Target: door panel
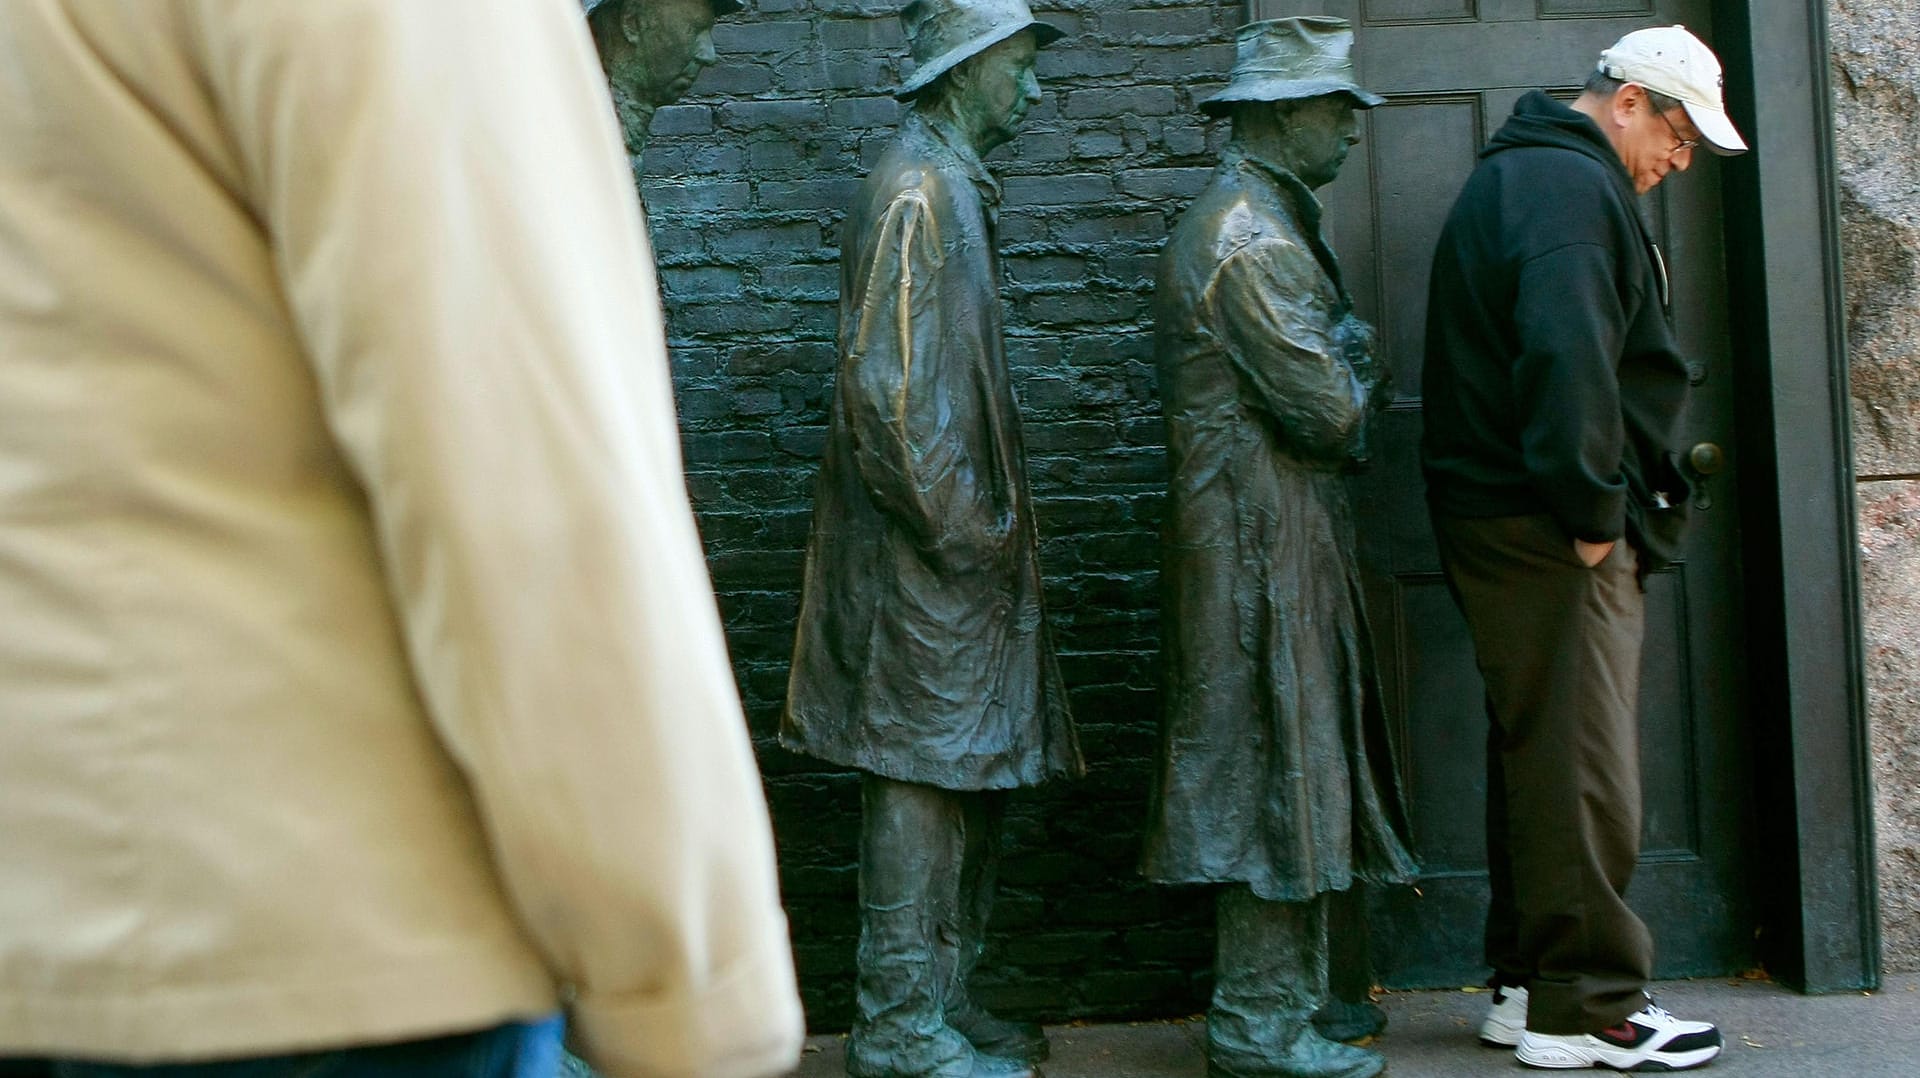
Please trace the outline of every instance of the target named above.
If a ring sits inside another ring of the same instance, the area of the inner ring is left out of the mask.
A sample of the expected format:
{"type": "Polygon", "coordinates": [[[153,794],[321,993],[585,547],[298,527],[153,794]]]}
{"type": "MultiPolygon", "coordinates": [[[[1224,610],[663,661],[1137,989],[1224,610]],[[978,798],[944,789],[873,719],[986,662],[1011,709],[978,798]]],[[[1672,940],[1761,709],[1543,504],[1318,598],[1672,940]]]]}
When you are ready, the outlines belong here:
{"type": "MultiPolygon", "coordinates": [[[[1383,982],[1408,987],[1471,983],[1484,975],[1479,938],[1485,909],[1483,691],[1466,631],[1440,576],[1418,464],[1420,374],[1429,261],[1442,224],[1483,143],[1525,91],[1540,87],[1569,100],[1600,50],[1633,28],[1680,21],[1712,42],[1708,5],[1702,0],[1331,0],[1321,3],[1255,3],[1253,18],[1319,12],[1354,21],[1360,82],[1390,99],[1363,119],[1363,136],[1337,182],[1322,191],[1332,235],[1360,314],[1377,325],[1395,382],[1393,404],[1378,422],[1374,469],[1354,485],[1370,615],[1411,802],[1415,847],[1425,869],[1421,885],[1375,898],[1374,951],[1383,982]]],[[[1675,320],[1699,381],[1688,421],[1690,437],[1726,449],[1729,466],[1710,481],[1710,507],[1697,511],[1682,563],[1649,579],[1641,701],[1645,820],[1641,864],[1629,896],[1655,934],[1661,976],[1724,973],[1752,964],[1757,911],[1747,862],[1750,766],[1740,725],[1743,686],[1733,416],[1717,160],[1697,153],[1690,172],[1672,176],[1646,200],[1646,210],[1672,270],[1675,320]]]]}

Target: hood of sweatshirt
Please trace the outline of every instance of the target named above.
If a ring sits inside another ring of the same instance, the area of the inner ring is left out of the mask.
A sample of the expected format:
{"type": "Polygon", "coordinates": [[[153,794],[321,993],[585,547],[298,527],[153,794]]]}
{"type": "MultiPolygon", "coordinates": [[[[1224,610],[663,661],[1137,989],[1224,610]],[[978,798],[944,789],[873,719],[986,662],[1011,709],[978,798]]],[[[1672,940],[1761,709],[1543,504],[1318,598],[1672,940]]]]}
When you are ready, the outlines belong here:
{"type": "Polygon", "coordinates": [[[1538,90],[1526,94],[1517,103],[1512,114],[1478,155],[1484,159],[1507,150],[1528,147],[1552,147],[1580,153],[1603,164],[1630,206],[1640,207],[1638,195],[1618,153],[1592,119],[1538,90]]]}

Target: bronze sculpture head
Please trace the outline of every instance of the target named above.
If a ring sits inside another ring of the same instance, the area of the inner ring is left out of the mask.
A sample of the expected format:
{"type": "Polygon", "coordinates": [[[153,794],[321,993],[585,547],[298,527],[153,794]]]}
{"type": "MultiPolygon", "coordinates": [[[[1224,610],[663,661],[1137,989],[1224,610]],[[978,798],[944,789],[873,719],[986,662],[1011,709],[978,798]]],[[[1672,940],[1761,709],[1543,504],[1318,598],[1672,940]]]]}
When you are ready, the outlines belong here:
{"type": "Polygon", "coordinates": [[[699,72],[716,61],[711,32],[717,17],[742,9],[739,0],[581,0],[607,77],[630,153],[638,155],[644,147],[653,114],[660,107],[678,100],[692,85],[699,72]]]}
{"type": "Polygon", "coordinates": [[[1041,97],[1033,66],[1037,50],[1064,36],[1059,29],[1035,19],[1024,0],[912,0],[900,15],[917,68],[894,94],[919,111],[956,130],[980,154],[1011,139],[1026,113],[1041,97]]]}
{"type": "Polygon", "coordinates": [[[1200,105],[1204,112],[1232,116],[1234,142],[1247,152],[1287,169],[1310,187],[1320,187],[1334,179],[1358,136],[1355,110],[1384,104],[1385,99],[1357,85],[1351,58],[1353,33],[1345,19],[1305,16],[1248,23],[1238,31],[1236,59],[1228,86],[1200,105]]]}

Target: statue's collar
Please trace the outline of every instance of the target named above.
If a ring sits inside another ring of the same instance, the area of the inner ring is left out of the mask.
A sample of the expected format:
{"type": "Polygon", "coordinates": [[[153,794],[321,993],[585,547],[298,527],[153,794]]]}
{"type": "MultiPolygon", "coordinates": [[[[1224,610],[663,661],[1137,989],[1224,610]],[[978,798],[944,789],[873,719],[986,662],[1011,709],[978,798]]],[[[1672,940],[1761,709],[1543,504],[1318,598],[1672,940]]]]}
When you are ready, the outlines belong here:
{"type": "Polygon", "coordinates": [[[1316,194],[1290,170],[1248,151],[1240,146],[1230,145],[1223,154],[1223,161],[1231,166],[1242,167],[1264,177],[1286,194],[1304,219],[1308,228],[1317,232],[1322,218],[1322,206],[1316,194]]]}
{"type": "Polygon", "coordinates": [[[927,140],[953,159],[979,190],[984,203],[989,210],[996,209],[1001,199],[1001,186],[997,179],[991,174],[978,154],[963,136],[949,124],[936,117],[929,117],[916,111],[910,112],[905,122],[924,134],[927,140]]]}
{"type": "Polygon", "coordinates": [[[1325,239],[1322,222],[1323,208],[1316,194],[1290,170],[1249,152],[1242,147],[1231,144],[1223,154],[1222,161],[1224,166],[1244,172],[1273,186],[1298,217],[1298,223],[1313,253],[1331,280],[1340,297],[1343,312],[1351,309],[1352,303],[1344,285],[1338,261],[1325,239]]]}

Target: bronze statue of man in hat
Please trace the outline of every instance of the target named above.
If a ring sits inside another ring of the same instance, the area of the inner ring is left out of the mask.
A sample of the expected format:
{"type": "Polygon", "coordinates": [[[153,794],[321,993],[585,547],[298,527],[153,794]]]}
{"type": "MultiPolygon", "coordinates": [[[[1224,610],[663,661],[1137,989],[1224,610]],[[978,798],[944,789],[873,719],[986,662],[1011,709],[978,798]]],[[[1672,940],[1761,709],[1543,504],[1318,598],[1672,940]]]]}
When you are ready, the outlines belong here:
{"type": "Polygon", "coordinates": [[[677,101],[692,85],[701,70],[716,61],[711,32],[717,17],[741,10],[742,0],[581,0],[611,91],[630,155],[642,154],[654,113],[660,107],[677,101]]]}
{"type": "Polygon", "coordinates": [[[996,233],[1000,187],[981,157],[1010,138],[1039,94],[1034,54],[1062,33],[1033,17],[1024,0],[911,0],[900,14],[917,68],[895,94],[910,104],[899,130],[855,196],[842,228],[838,365],[818,486],[781,740],[788,748],[863,772],[857,1007],[846,1062],[854,1078],[1020,1078],[1048,1048],[1039,1026],[997,1019],[974,1002],[968,987],[993,901],[1005,792],[1083,770],[1044,613],[1036,531],[1020,424],[1004,347],[996,233]]]}
{"type": "Polygon", "coordinates": [[[1231,139],[1215,176],[1171,232],[1159,263],[1156,297],[1156,351],[1171,469],[1163,568],[1166,677],[1162,740],[1143,869],[1159,882],[1219,884],[1215,986],[1208,1022],[1208,1072],[1216,1078],[1366,1078],[1385,1067],[1379,1053],[1330,1039],[1312,1021],[1328,997],[1328,921],[1334,898],[1365,884],[1407,883],[1416,874],[1364,612],[1345,474],[1364,459],[1366,422],[1385,397],[1371,329],[1355,318],[1312,191],[1334,179],[1357,136],[1356,110],[1383,102],[1354,82],[1347,22],[1304,16],[1242,26],[1230,84],[1201,107],[1232,119],[1231,139]]]}

